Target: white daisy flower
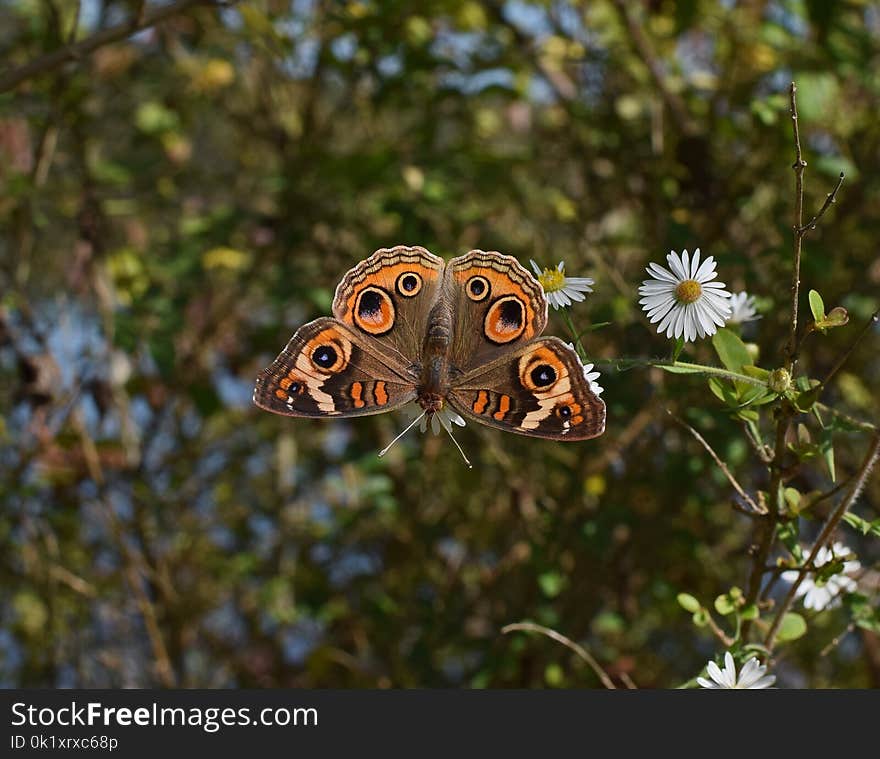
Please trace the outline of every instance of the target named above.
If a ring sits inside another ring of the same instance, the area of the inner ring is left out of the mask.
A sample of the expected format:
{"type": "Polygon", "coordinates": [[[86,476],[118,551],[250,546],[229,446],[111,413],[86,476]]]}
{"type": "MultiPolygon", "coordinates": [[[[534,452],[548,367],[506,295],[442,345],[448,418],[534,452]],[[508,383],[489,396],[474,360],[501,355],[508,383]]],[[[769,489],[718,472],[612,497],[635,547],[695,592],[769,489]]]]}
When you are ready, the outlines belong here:
{"type": "Polygon", "coordinates": [[[757,314],[754,296],[750,295],[747,292],[744,291],[732,294],[729,302],[732,312],[728,322],[732,324],[740,324],[761,319],[761,315],[757,314]]]}
{"type": "Polygon", "coordinates": [[[716,265],[711,255],[700,264],[700,251],[697,247],[691,259],[685,249],[680,256],[673,251],[666,257],[671,271],[652,262],[647,269],[652,278],[644,281],[638,292],[643,296],[639,301],[652,323],[660,322],[657,328],[658,333],[666,333],[667,338],[683,338],[689,341],[715,334],[718,327],[723,327],[731,312],[729,303],[730,293],[724,290],[724,283],[714,282],[716,275],[716,265]]]}
{"type": "Polygon", "coordinates": [[[586,277],[566,277],[564,269],[564,262],[560,261],[556,269],[541,269],[534,260],[530,260],[534,272],[543,288],[549,304],[556,309],[567,307],[575,301],[581,302],[585,299],[584,293],[591,293],[594,280],[586,277]]]}
{"type": "Polygon", "coordinates": [[[425,415],[421,406],[417,403],[413,402],[402,409],[412,421],[422,416],[419,428],[422,433],[426,433],[429,423],[433,435],[439,435],[442,429],[451,434],[452,424],[462,427],[466,425],[466,421],[446,404],[438,411],[430,415],[425,415]]]}
{"type": "MultiPolygon", "coordinates": [[[[589,385],[591,391],[597,396],[601,396],[603,389],[596,381],[600,376],[600,372],[594,370],[594,364],[590,363],[584,365],[581,361],[581,366],[583,370],[584,376],[589,385]]],[[[578,357],[579,362],[581,357],[578,355],[573,343],[565,343],[578,357]]]]}
{"type": "MultiPolygon", "coordinates": [[[[857,571],[862,567],[858,560],[845,560],[843,564],[843,571],[819,582],[813,574],[809,574],[803,578],[796,592],[796,598],[802,598],[805,608],[818,611],[839,606],[841,601],[840,597],[843,593],[854,592],[857,587],[856,581],[847,575],[857,571]]],[[[814,564],[817,568],[837,558],[849,555],[851,550],[838,540],[830,549],[824,545],[817,553],[814,564]]],[[[794,584],[799,574],[798,570],[785,571],[781,576],[784,581],[794,584]]]]}
{"type": "Polygon", "coordinates": [[[723,671],[714,661],[709,661],[706,667],[707,673],[711,680],[698,676],[697,681],[700,687],[708,689],[765,689],[771,687],[776,681],[775,675],[765,675],[768,666],[760,664],[757,658],[752,657],[743,665],[738,678],[734,660],[730,652],[725,652],[724,660],[725,664],[723,671]]]}

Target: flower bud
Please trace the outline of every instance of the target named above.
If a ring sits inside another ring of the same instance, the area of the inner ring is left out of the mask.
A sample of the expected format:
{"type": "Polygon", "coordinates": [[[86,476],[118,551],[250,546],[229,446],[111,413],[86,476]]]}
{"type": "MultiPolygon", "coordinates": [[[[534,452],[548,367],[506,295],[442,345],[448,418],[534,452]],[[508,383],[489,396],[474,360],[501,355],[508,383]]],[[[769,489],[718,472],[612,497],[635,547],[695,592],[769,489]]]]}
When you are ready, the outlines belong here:
{"type": "Polygon", "coordinates": [[[784,368],[777,368],[770,373],[768,380],[768,385],[771,390],[779,394],[782,394],[791,388],[791,376],[788,370],[784,368]]]}

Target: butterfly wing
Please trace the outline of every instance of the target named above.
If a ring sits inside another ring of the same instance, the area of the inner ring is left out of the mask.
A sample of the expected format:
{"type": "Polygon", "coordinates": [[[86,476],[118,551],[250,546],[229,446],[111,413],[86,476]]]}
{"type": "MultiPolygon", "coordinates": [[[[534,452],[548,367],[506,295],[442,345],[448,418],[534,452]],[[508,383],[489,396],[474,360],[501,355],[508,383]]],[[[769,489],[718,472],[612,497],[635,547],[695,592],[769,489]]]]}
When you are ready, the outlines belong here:
{"type": "Polygon", "coordinates": [[[300,328],[272,364],[261,372],[256,382],[252,401],[259,407],[281,415],[301,417],[360,416],[380,413],[401,407],[416,397],[417,375],[413,376],[409,367],[386,356],[375,342],[368,340],[339,320],[325,317],[311,322],[300,328]]]}
{"type": "Polygon", "coordinates": [[[558,338],[548,337],[535,340],[505,353],[486,365],[477,367],[457,379],[447,398],[452,408],[462,415],[480,423],[511,432],[536,437],[561,440],[584,440],[602,435],[605,427],[605,404],[591,388],[578,355],[558,338]]]}
{"type": "Polygon", "coordinates": [[[445,287],[448,299],[452,306],[453,322],[453,338],[449,354],[450,363],[460,372],[467,373],[477,367],[490,363],[500,356],[514,350],[541,334],[547,324],[547,303],[540,283],[515,258],[495,252],[472,250],[467,254],[449,261],[445,272],[445,287]]]}
{"type": "Polygon", "coordinates": [[[397,246],[378,250],[347,273],[337,288],[333,303],[333,315],[392,360],[404,366],[418,364],[431,311],[440,296],[444,266],[444,260],[419,246],[397,246]]]}

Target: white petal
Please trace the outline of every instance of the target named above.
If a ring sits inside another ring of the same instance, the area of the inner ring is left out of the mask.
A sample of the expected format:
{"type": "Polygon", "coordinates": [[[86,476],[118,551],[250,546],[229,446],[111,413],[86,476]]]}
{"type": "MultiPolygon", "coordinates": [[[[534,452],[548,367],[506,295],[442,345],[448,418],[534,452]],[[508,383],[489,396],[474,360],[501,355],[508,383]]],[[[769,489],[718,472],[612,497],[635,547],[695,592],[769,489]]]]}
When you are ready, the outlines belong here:
{"type": "Polygon", "coordinates": [[[771,687],[776,681],[776,675],[767,675],[756,682],[749,687],[752,689],[765,689],[771,687]]]}
{"type": "Polygon", "coordinates": [[[534,260],[530,259],[530,262],[536,276],[540,277],[542,273],[542,271],[534,260]]]}
{"type": "Polygon", "coordinates": [[[695,273],[694,278],[702,284],[711,281],[716,277],[714,257],[708,256],[703,262],[695,273]]]}
{"type": "Polygon", "coordinates": [[[674,284],[678,283],[679,279],[670,271],[663,267],[653,262],[648,265],[646,271],[652,276],[654,280],[659,281],[668,282],[674,284]]]}
{"type": "Polygon", "coordinates": [[[761,665],[756,657],[752,657],[742,667],[738,681],[739,688],[750,689],[762,676],[766,670],[766,667],[761,665]]]}
{"type": "Polygon", "coordinates": [[[725,653],[724,659],[725,665],[723,672],[725,683],[729,687],[734,687],[736,683],[736,670],[735,663],[732,656],[729,651],[725,653]]]}
{"type": "Polygon", "coordinates": [[[719,685],[706,679],[702,677],[697,677],[696,679],[698,684],[703,688],[710,689],[719,689],[719,685]]]}
{"type": "Polygon", "coordinates": [[[684,261],[686,261],[688,257],[687,251],[683,251],[681,259],[676,255],[674,251],[672,251],[667,256],[667,262],[670,267],[670,269],[676,276],[678,282],[689,278],[684,261]]]}
{"type": "Polygon", "coordinates": [[[693,253],[689,271],[690,278],[696,279],[696,273],[698,269],[700,261],[700,250],[698,247],[693,253]]]}
{"type": "Polygon", "coordinates": [[[706,668],[709,675],[718,685],[715,687],[720,687],[724,685],[724,675],[714,661],[709,661],[706,668]]]}

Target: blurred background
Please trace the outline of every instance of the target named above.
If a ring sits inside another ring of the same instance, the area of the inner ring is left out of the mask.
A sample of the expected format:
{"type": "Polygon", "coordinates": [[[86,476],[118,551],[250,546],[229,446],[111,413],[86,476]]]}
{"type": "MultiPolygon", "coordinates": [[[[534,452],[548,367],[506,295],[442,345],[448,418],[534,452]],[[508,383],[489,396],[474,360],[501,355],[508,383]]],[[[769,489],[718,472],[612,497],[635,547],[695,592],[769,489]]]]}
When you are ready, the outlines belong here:
{"type": "MultiPolygon", "coordinates": [[[[87,0],[0,0],[0,542],[0,686],[601,687],[595,675],[568,650],[548,639],[499,632],[504,625],[530,618],[585,644],[613,677],[628,675],[641,687],[673,687],[697,674],[720,644],[675,603],[682,590],[706,602],[747,580],[752,523],[731,508],[730,487],[698,444],[665,414],[668,408],[690,420],[752,487],[767,486],[741,432],[699,378],[602,365],[609,424],[603,437],[577,445],[542,442],[468,425],[458,436],[476,466],[468,471],[447,438],[410,434],[383,460],[375,456],[406,421],[397,413],[351,421],[292,420],[259,411],[250,402],[253,380],[303,322],[326,313],[342,273],[379,247],[417,243],[446,258],[479,246],[596,279],[595,293],[570,313],[584,337],[591,358],[668,356],[671,345],[648,325],[636,302],[645,264],[675,250],[699,248],[719,259],[720,280],[756,295],[763,318],[745,329],[772,369],[787,338],[794,157],[787,89],[797,79],[806,171],[806,213],[818,209],[842,169],[848,175],[835,206],[806,242],[802,282],[849,311],[854,325],[811,344],[802,368],[821,377],[878,305],[880,204],[880,6],[866,1],[789,0],[528,2],[267,0],[236,3],[87,0]],[[19,68],[62,47],[128,23],[143,24],[159,9],[168,15],[145,29],[18,77],[19,68]]],[[[880,686],[880,640],[869,630],[846,633],[848,618],[841,609],[810,617],[810,634],[785,649],[774,668],[782,687],[880,686]]],[[[877,332],[855,352],[827,400],[862,419],[879,419],[877,332]]],[[[837,469],[850,475],[864,454],[865,437],[838,440],[837,469]]],[[[875,476],[858,508],[866,519],[878,517],[880,486],[875,476]]],[[[878,562],[877,544],[844,535],[866,567],[878,562]]],[[[714,363],[709,345],[697,344],[686,356],[714,363]]],[[[552,314],[547,333],[568,336],[560,314],[552,314]]],[[[803,487],[827,487],[818,466],[803,487]]]]}

